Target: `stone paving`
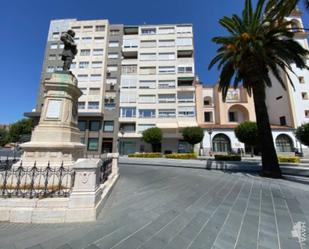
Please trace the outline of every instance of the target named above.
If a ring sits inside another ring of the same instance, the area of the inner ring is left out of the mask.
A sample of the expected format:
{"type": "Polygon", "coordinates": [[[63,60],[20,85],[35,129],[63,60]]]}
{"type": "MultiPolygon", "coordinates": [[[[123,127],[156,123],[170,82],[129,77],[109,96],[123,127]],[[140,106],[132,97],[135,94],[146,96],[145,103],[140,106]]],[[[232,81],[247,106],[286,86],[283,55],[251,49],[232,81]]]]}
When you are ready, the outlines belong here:
{"type": "MultiPolygon", "coordinates": [[[[292,235],[293,228],[296,223],[309,224],[309,186],[291,181],[264,179],[250,174],[236,173],[227,173],[202,169],[161,167],[149,166],[120,165],[121,176],[97,221],[92,223],[43,225],[35,224],[18,224],[0,223],[0,249],[19,249],[23,248],[40,249],[99,249],[208,249],[227,249],[231,248],[246,249],[258,248],[263,249],[300,249],[309,248],[309,242],[300,243],[298,239],[292,235]]],[[[308,229],[302,235],[303,239],[309,238],[308,229]]]]}

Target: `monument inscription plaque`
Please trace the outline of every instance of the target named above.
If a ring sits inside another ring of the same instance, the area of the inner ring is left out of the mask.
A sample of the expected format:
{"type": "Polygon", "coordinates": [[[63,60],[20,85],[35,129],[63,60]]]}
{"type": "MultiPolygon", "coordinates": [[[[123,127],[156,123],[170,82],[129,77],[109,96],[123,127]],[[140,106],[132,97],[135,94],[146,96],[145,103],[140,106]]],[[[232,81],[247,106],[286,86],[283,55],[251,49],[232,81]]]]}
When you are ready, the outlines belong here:
{"type": "Polygon", "coordinates": [[[62,101],[60,100],[49,100],[47,109],[46,114],[46,118],[58,119],[60,118],[60,114],[62,101]]]}

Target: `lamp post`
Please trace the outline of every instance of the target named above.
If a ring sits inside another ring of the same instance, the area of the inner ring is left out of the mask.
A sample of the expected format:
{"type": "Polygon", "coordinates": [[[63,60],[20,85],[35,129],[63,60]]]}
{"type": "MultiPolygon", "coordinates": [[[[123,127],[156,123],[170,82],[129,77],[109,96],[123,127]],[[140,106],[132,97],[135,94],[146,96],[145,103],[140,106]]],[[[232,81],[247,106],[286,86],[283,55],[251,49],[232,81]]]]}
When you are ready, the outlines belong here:
{"type": "Polygon", "coordinates": [[[212,128],[208,128],[207,131],[209,135],[210,150],[209,153],[210,155],[212,152],[212,141],[211,136],[213,132],[212,128]]]}
{"type": "Polygon", "coordinates": [[[123,128],[119,128],[121,129],[119,130],[121,135],[120,146],[120,155],[123,155],[123,137],[125,132],[124,132],[123,128]]]}

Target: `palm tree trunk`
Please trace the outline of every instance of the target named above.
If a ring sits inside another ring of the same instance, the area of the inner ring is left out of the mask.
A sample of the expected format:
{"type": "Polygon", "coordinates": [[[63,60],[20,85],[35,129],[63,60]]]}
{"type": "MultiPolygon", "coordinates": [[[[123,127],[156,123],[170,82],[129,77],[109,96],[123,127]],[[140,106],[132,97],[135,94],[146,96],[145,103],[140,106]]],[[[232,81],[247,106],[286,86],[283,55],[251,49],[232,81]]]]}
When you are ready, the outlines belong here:
{"type": "Polygon", "coordinates": [[[275,148],[273,138],[269,121],[268,113],[265,101],[265,88],[263,83],[259,82],[255,82],[253,85],[253,93],[255,109],[258,129],[259,143],[262,154],[262,176],[278,178],[281,177],[281,173],[275,148]]]}

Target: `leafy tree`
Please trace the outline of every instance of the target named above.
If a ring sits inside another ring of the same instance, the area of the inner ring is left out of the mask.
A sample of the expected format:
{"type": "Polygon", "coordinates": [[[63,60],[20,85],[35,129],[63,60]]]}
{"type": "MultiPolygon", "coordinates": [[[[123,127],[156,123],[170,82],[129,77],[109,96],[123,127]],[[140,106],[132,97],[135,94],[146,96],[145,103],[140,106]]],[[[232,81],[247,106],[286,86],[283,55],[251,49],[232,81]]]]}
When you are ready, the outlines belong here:
{"type": "Polygon", "coordinates": [[[26,135],[30,135],[34,126],[34,123],[32,119],[23,119],[18,121],[12,125],[11,126],[9,130],[8,137],[9,142],[19,142],[21,138],[22,137],[26,135]]]}
{"type": "Polygon", "coordinates": [[[183,139],[191,145],[193,152],[194,145],[201,142],[202,141],[204,136],[204,132],[202,128],[198,127],[186,127],[182,132],[183,139]]]}
{"type": "Polygon", "coordinates": [[[249,146],[251,147],[251,155],[253,158],[254,152],[254,147],[258,145],[258,130],[257,126],[255,122],[247,121],[246,121],[237,126],[234,131],[236,136],[240,142],[244,143],[249,146]]]}
{"type": "Polygon", "coordinates": [[[309,123],[303,125],[299,127],[298,127],[295,133],[296,134],[296,138],[303,144],[307,146],[309,146],[309,123]]]}
{"type": "Polygon", "coordinates": [[[5,129],[0,129],[0,146],[3,146],[7,143],[8,139],[8,131],[5,129]]]}
{"type": "Polygon", "coordinates": [[[154,127],[155,128],[150,128],[142,132],[143,139],[146,143],[151,144],[152,148],[152,152],[160,152],[160,146],[159,146],[162,140],[163,136],[162,130],[160,128],[154,127]]]}
{"type": "Polygon", "coordinates": [[[281,171],[279,167],[277,156],[273,141],[267,108],[265,103],[266,93],[266,87],[272,87],[271,74],[277,79],[284,89],[286,88],[286,77],[292,83],[288,72],[293,72],[290,64],[295,63],[298,68],[303,69],[308,68],[306,65],[306,57],[309,52],[293,39],[295,34],[290,28],[292,22],[284,19],[284,16],[289,12],[278,7],[274,1],[259,0],[254,10],[251,0],[246,0],[244,9],[241,16],[235,15],[231,17],[224,17],[218,22],[230,33],[226,36],[212,38],[214,42],[221,46],[217,51],[217,54],[210,63],[209,68],[217,64],[220,71],[219,89],[221,89],[224,101],[231,84],[235,89],[241,84],[245,87],[249,94],[253,94],[258,129],[259,141],[262,154],[262,175],[269,177],[281,177],[281,171]]]}

